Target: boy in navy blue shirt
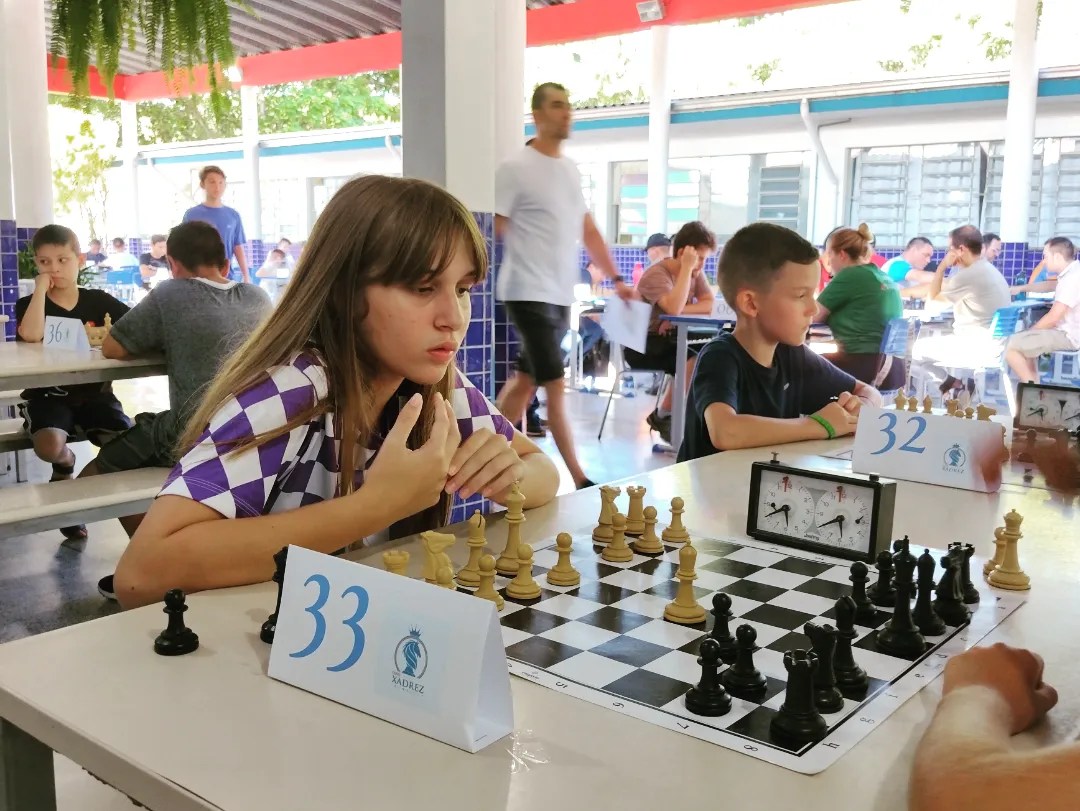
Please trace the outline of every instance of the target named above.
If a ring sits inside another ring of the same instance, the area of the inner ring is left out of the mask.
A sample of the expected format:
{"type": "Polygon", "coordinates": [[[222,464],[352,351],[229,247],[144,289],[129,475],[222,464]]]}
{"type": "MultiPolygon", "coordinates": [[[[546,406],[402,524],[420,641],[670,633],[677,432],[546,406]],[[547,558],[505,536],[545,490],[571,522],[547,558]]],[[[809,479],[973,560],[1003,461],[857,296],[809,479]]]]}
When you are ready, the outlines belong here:
{"type": "Polygon", "coordinates": [[[810,350],[803,341],[817,309],[814,295],[819,279],[818,250],[794,231],[768,223],[756,223],[740,229],[725,245],[718,261],[718,279],[722,295],[737,314],[735,331],[712,340],[699,355],[687,403],[685,436],[677,458],[682,462],[721,451],[853,434],[862,402],[880,406],[881,396],[874,388],[856,380],[810,350]]]}

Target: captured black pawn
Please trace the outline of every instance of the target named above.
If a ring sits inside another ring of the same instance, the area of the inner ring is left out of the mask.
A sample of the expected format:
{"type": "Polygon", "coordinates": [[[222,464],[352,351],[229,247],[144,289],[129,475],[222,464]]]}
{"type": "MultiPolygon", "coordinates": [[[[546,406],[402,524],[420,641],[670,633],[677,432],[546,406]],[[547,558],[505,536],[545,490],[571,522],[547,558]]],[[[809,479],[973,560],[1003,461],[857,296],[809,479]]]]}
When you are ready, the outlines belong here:
{"type": "Polygon", "coordinates": [[[834,656],[834,671],[838,688],[847,698],[860,699],[865,695],[869,684],[866,672],[854,661],[852,643],[857,635],[854,629],[856,607],[852,597],[844,595],[835,602],[835,609],[837,636],[837,644],[834,656]]]}
{"type": "Polygon", "coordinates": [[[894,565],[892,554],[887,550],[882,550],[878,555],[876,560],[877,574],[877,582],[870,586],[866,595],[875,606],[892,607],[895,603],[896,593],[892,584],[894,565]]]}
{"type": "Polygon", "coordinates": [[[736,631],[737,651],[735,662],[721,676],[722,683],[734,695],[754,696],[764,693],[767,685],[766,677],[756,668],[752,656],[758,649],[756,645],[756,630],[749,624],[739,625],[736,631]]]}
{"type": "Polygon", "coordinates": [[[181,589],[172,589],[164,595],[165,606],[163,610],[168,616],[168,623],[166,629],[159,634],[155,640],[154,647],[155,652],[161,655],[171,656],[187,654],[196,650],[199,646],[198,636],[184,624],[183,614],[187,610],[185,594],[181,589]]]}
{"type": "Polygon", "coordinates": [[[960,562],[955,552],[942,557],[940,561],[945,571],[938,582],[936,590],[936,598],[933,602],[933,608],[947,625],[958,627],[970,621],[970,610],[963,604],[959,580],[960,576],[960,562]]]}
{"type": "Polygon", "coordinates": [[[736,641],[729,629],[729,624],[733,616],[731,609],[731,596],[718,591],[713,597],[712,602],[713,607],[711,612],[714,618],[714,624],[709,636],[719,644],[721,661],[727,664],[733,664],[736,658],[737,648],[736,641]]]}
{"type": "Polygon", "coordinates": [[[832,625],[826,624],[820,626],[808,621],[803,628],[805,634],[811,641],[813,653],[818,659],[818,666],[813,677],[815,705],[819,712],[826,713],[838,712],[844,705],[844,698],[837,687],[834,669],[834,658],[837,641],[837,631],[832,625]]]}
{"type": "Polygon", "coordinates": [[[710,637],[704,637],[701,643],[697,661],[702,667],[701,679],[698,684],[690,688],[685,695],[684,702],[687,709],[696,715],[709,716],[721,716],[731,709],[731,700],[721,683],[719,675],[721,644],[710,637]]]}
{"type": "Polygon", "coordinates": [[[876,622],[877,609],[867,595],[866,586],[869,579],[868,567],[860,561],[856,561],[851,566],[849,579],[852,584],[852,591],[851,596],[855,606],[855,620],[871,625],[876,622]]]}
{"type": "Polygon", "coordinates": [[[925,636],[936,636],[944,634],[946,630],[946,624],[933,608],[933,595],[935,588],[935,573],[937,564],[930,552],[926,549],[918,559],[918,579],[917,584],[918,594],[914,608],[912,612],[912,617],[920,632],[925,636]]]}
{"type": "Polygon", "coordinates": [[[274,573],[272,577],[273,582],[277,584],[277,595],[274,611],[261,626],[260,639],[267,644],[273,644],[276,631],[276,625],[280,608],[282,596],[284,575],[287,562],[288,550],[287,545],[274,554],[273,558],[276,564],[274,573]]]}
{"type": "Polygon", "coordinates": [[[770,722],[770,734],[780,742],[788,742],[800,745],[821,739],[827,733],[827,723],[815,706],[813,676],[818,666],[817,657],[811,652],[799,649],[784,653],[783,662],[788,675],[785,699],[780,709],[770,722]]]}
{"type": "Polygon", "coordinates": [[[910,600],[914,585],[913,579],[914,569],[912,564],[913,556],[899,557],[896,563],[896,585],[895,608],[890,622],[876,633],[876,644],[882,652],[904,658],[914,659],[924,653],[926,648],[925,640],[914,624],[910,600]]]}

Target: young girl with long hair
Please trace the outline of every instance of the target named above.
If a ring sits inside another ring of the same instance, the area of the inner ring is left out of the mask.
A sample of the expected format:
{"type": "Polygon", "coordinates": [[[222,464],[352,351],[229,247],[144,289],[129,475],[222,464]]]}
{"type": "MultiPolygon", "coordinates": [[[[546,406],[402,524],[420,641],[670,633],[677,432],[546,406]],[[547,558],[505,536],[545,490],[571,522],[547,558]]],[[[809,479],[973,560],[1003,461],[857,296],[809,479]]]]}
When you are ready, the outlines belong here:
{"type": "Polygon", "coordinates": [[[423,181],[371,176],[351,180],[334,196],[318,220],[276,311],[225,363],[180,440],[182,455],[117,566],[116,596],[126,608],[158,601],[169,587],[194,591],[267,581],[273,571],[272,554],[287,543],[331,553],[363,538],[366,544],[446,524],[454,492],[463,498],[479,493],[502,504],[513,482],[519,482],[529,508],[552,500],[559,484],[556,468],[535,444],[519,433],[455,367],[454,358],[471,319],[470,292],[487,274],[486,246],[470,212],[449,193],[423,181]]]}

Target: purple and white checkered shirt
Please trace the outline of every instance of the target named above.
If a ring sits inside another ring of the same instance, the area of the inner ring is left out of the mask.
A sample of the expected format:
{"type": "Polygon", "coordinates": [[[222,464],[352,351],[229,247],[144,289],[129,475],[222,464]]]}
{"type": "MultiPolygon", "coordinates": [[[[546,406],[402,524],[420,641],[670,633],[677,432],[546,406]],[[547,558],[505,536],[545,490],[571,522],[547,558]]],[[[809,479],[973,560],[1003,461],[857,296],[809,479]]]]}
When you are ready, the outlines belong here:
{"type": "MultiPolygon", "coordinates": [[[[219,449],[215,443],[234,443],[281,427],[327,394],[326,370],[308,353],[299,353],[288,364],[273,368],[268,378],[227,401],[215,414],[199,442],[181,458],[167,479],[159,495],[178,495],[205,504],[227,518],[251,517],[269,513],[278,513],[333,498],[337,488],[337,439],[333,433],[333,414],[327,413],[258,447],[238,453],[228,453],[228,445],[219,449]],[[271,505],[267,506],[275,489],[277,494],[271,505]]],[[[515,430],[493,404],[458,371],[452,402],[462,440],[484,427],[511,440],[515,430]]],[[[363,448],[363,468],[370,464],[382,441],[378,438],[374,448],[363,448]]],[[[363,470],[357,472],[356,487],[363,483],[363,470]]]]}

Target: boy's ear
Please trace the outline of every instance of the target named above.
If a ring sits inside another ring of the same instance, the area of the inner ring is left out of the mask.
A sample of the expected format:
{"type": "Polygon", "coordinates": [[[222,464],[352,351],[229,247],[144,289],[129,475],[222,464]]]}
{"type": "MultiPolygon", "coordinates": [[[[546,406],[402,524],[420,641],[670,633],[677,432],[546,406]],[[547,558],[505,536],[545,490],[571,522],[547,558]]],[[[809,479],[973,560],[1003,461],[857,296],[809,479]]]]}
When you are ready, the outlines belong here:
{"type": "Polygon", "coordinates": [[[85,266],[87,260],[86,259],[87,254],[84,252],[80,252],[78,255],[78,260],[80,267],[85,266]]]}
{"type": "Polygon", "coordinates": [[[752,317],[757,317],[759,308],[757,298],[757,292],[750,288],[743,288],[738,291],[736,295],[736,312],[745,314],[752,317]]]}

